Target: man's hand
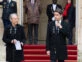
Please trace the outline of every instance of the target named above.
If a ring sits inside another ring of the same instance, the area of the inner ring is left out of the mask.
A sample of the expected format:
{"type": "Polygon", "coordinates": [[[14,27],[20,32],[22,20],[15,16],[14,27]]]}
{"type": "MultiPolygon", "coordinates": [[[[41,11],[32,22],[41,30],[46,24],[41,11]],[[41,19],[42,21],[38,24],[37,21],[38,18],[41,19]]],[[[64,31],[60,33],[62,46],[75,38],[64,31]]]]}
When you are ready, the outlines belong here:
{"type": "Polygon", "coordinates": [[[56,24],[57,28],[58,26],[61,30],[62,26],[61,24],[57,22],[56,24]]]}
{"type": "Polygon", "coordinates": [[[24,45],[22,41],[21,43],[22,47],[24,45]]]}
{"type": "Polygon", "coordinates": [[[50,55],[50,51],[47,51],[47,55],[50,55]]]}
{"type": "Polygon", "coordinates": [[[12,39],[11,43],[13,44],[14,42],[12,39]]]}
{"type": "Polygon", "coordinates": [[[17,41],[15,38],[13,41],[14,45],[17,41]]]}

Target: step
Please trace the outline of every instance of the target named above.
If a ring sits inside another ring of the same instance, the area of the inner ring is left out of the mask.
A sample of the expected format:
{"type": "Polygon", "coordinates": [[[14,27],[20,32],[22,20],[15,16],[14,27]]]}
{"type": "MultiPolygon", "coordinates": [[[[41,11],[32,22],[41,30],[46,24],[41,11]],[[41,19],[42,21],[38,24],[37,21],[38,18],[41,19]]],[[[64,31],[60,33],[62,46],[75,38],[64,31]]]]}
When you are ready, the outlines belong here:
{"type": "Polygon", "coordinates": [[[77,45],[67,45],[67,49],[72,50],[77,50],[77,45]]]}
{"type": "MultiPolygon", "coordinates": [[[[50,60],[23,60],[25,61],[21,61],[24,62],[50,62],[50,60]]],[[[65,60],[65,62],[77,62],[77,60],[65,60]]]]}
{"type": "MultiPolygon", "coordinates": [[[[42,55],[46,54],[46,49],[24,49],[24,54],[42,54],[42,55]]],[[[77,50],[68,50],[68,55],[77,55],[77,50]]]]}
{"type": "MultiPolygon", "coordinates": [[[[46,49],[46,46],[44,45],[26,45],[28,44],[24,45],[24,49],[46,49]]],[[[77,50],[77,46],[75,45],[67,45],[67,49],[72,50],[77,50]]]]}
{"type": "Polygon", "coordinates": [[[46,50],[44,49],[24,49],[24,54],[42,54],[42,55],[46,54],[46,50]]]}
{"type": "Polygon", "coordinates": [[[77,55],[77,50],[68,50],[68,55],[77,55]]]}
{"type": "MultiPolygon", "coordinates": [[[[49,60],[50,58],[50,56],[46,55],[24,55],[24,59],[27,60],[49,60]]],[[[77,60],[77,55],[68,55],[68,60],[77,60]]]]}
{"type": "Polygon", "coordinates": [[[28,44],[24,45],[24,49],[45,49],[46,48],[45,45],[26,45],[28,44]]]}

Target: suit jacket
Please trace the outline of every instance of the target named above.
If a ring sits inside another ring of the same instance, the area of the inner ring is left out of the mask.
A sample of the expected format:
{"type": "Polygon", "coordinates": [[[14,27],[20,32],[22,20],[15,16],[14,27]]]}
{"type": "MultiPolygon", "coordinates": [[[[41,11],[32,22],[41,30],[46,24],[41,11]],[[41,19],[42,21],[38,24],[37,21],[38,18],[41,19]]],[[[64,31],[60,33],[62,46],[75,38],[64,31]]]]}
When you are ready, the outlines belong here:
{"type": "Polygon", "coordinates": [[[39,24],[40,16],[41,11],[40,0],[36,0],[35,4],[34,4],[32,7],[31,2],[26,2],[26,6],[27,18],[27,23],[29,24],[33,24],[31,23],[35,24],[39,24]]]}
{"type": "Polygon", "coordinates": [[[59,29],[59,34],[57,30],[56,31],[55,21],[53,21],[48,24],[47,33],[46,44],[46,48],[47,52],[49,50],[51,50],[55,48],[56,52],[56,57],[57,59],[61,59],[62,60],[67,59],[67,53],[66,40],[66,35],[67,37],[69,33],[68,29],[69,31],[69,27],[67,23],[63,21],[62,20],[61,24],[63,28],[61,29],[59,29]]]}
{"type": "MultiPolygon", "coordinates": [[[[47,7],[46,13],[48,17],[48,22],[52,21],[52,17],[54,16],[53,12],[54,12],[52,4],[49,4],[47,7]]],[[[56,8],[61,8],[62,9],[61,5],[59,5],[57,4],[56,8]]]]}
{"type": "Polygon", "coordinates": [[[15,1],[11,1],[9,4],[7,1],[2,1],[1,3],[0,1],[0,5],[4,6],[3,7],[2,19],[9,19],[9,15],[12,13],[17,13],[17,3],[15,1]]]}

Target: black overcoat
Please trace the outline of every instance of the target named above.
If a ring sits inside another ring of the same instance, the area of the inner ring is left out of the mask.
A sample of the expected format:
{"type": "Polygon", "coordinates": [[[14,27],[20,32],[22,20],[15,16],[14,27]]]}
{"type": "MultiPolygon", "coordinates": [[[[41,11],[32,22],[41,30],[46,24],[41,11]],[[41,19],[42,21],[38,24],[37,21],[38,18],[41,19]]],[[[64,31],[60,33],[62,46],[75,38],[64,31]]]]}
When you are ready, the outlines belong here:
{"type": "MultiPolygon", "coordinates": [[[[21,25],[17,24],[16,27],[10,26],[9,26],[4,30],[3,39],[3,40],[6,44],[6,61],[15,62],[19,62],[24,59],[23,50],[24,49],[20,50],[16,50],[15,45],[11,43],[11,40],[15,39],[21,42],[25,43],[25,38],[26,40],[23,27],[21,25]]],[[[22,45],[21,44],[21,46],[22,46],[22,45]]]]}
{"type": "Polygon", "coordinates": [[[66,40],[66,36],[68,36],[69,32],[68,28],[69,30],[69,28],[68,24],[66,22],[62,21],[61,24],[63,28],[58,30],[60,31],[59,32],[56,30],[55,21],[53,21],[48,24],[47,32],[46,45],[46,49],[47,51],[53,49],[53,47],[56,51],[56,58],[62,60],[67,59],[67,53],[66,40]]]}
{"type": "Polygon", "coordinates": [[[1,3],[0,1],[0,6],[1,4],[3,8],[2,19],[6,19],[9,20],[9,15],[12,13],[17,13],[17,3],[15,1],[11,1],[9,4],[7,1],[2,1],[1,3]]]}

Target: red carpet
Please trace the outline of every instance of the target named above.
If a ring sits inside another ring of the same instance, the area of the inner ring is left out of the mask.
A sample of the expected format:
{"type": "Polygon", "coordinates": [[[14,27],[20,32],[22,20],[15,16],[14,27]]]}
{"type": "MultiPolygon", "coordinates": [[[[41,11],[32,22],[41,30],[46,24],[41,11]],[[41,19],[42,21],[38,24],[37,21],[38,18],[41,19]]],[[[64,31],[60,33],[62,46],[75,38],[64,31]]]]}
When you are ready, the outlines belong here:
{"type": "MultiPolygon", "coordinates": [[[[50,62],[50,58],[47,54],[46,56],[46,46],[44,45],[24,45],[24,61],[22,62],[50,62]]],[[[77,46],[75,45],[69,45],[67,46],[68,54],[68,60],[65,60],[65,62],[77,62],[77,46]]]]}

